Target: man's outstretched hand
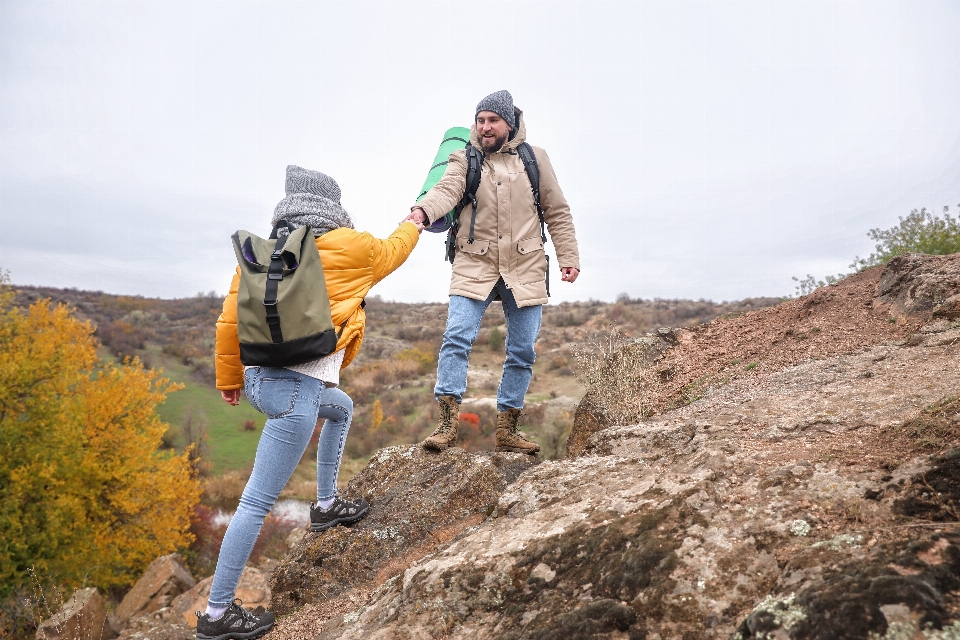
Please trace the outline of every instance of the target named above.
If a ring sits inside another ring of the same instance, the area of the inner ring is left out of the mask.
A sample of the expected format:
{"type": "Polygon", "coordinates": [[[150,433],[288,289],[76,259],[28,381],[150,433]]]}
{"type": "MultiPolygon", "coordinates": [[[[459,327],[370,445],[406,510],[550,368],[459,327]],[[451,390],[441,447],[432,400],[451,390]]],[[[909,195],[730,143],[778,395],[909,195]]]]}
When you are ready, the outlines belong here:
{"type": "Polygon", "coordinates": [[[562,275],[561,280],[567,282],[573,283],[577,278],[579,274],[580,270],[576,268],[572,267],[561,267],[561,273],[562,275]]]}
{"type": "Polygon", "coordinates": [[[427,218],[424,211],[420,208],[414,208],[401,222],[411,221],[419,227],[424,227],[427,223],[427,218]]]}
{"type": "Polygon", "coordinates": [[[427,218],[423,210],[419,208],[416,208],[399,223],[401,224],[408,221],[415,223],[419,233],[420,233],[424,230],[427,222],[427,218]]]}
{"type": "Polygon", "coordinates": [[[233,406],[239,405],[240,393],[240,389],[236,389],[232,390],[221,390],[221,395],[224,401],[233,406]]]}

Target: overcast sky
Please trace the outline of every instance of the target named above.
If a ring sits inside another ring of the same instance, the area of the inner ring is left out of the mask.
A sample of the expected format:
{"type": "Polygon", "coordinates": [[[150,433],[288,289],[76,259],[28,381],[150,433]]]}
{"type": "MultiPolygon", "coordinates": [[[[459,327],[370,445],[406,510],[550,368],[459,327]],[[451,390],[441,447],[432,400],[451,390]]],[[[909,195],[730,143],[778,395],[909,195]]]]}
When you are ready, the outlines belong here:
{"type": "MultiPolygon", "coordinates": [[[[470,123],[480,97],[507,88],[525,113],[529,140],[548,151],[573,212],[584,272],[573,286],[553,275],[553,302],[614,296],[727,299],[793,293],[792,276],[835,274],[872,249],[866,230],[890,226],[916,206],[957,213],[960,196],[960,1],[878,1],[384,2],[0,1],[0,267],[10,270],[13,282],[168,297],[226,290],[235,262],[228,236],[239,227],[266,234],[274,205],[283,197],[285,165],[297,164],[335,176],[358,227],[384,238],[415,199],[446,128],[470,123]]],[[[450,270],[442,258],[443,236],[424,233],[412,258],[373,292],[398,301],[445,300],[450,270]]]]}

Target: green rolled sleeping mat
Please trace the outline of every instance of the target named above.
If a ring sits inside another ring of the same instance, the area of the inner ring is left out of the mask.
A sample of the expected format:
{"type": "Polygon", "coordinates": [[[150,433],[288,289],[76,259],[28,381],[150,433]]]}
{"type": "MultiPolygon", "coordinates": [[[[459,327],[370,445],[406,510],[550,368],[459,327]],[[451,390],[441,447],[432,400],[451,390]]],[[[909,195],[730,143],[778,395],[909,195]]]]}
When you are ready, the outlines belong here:
{"type": "MultiPolygon", "coordinates": [[[[450,154],[457,150],[462,149],[468,144],[470,137],[470,129],[462,127],[455,127],[446,131],[440,146],[417,199],[418,202],[432,188],[437,184],[444,174],[450,154]]],[[[451,226],[453,222],[454,211],[452,210],[444,216],[438,219],[425,230],[436,233],[446,232],[451,226]]]]}

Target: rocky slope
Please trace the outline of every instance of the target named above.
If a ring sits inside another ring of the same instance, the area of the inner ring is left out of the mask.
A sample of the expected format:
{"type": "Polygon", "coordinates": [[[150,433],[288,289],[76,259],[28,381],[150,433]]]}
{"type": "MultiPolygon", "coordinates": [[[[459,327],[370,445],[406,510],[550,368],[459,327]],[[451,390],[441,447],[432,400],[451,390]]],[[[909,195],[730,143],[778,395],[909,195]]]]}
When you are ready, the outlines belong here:
{"type": "Polygon", "coordinates": [[[299,611],[283,619],[268,638],[663,638],[960,638],[960,453],[960,367],[960,257],[905,257],[799,300],[676,334],[649,365],[672,370],[677,381],[663,380],[658,412],[635,425],[605,425],[594,408],[593,433],[583,434],[577,457],[535,465],[522,472],[503,473],[474,493],[468,509],[441,508],[443,486],[458,496],[475,485],[468,479],[492,457],[452,450],[431,458],[410,449],[389,451],[358,476],[354,489],[405,500],[403,509],[389,509],[373,498],[374,514],[366,528],[307,535],[276,578],[275,589],[312,580],[310,588],[297,587],[299,611]],[[434,517],[447,536],[422,535],[404,547],[372,540],[397,526],[405,537],[434,517]],[[337,570],[337,549],[360,549],[373,561],[356,573],[337,570]],[[677,392],[703,376],[717,376],[678,404],[677,392]],[[430,483],[408,472],[413,457],[417,469],[438,468],[430,483]]]}

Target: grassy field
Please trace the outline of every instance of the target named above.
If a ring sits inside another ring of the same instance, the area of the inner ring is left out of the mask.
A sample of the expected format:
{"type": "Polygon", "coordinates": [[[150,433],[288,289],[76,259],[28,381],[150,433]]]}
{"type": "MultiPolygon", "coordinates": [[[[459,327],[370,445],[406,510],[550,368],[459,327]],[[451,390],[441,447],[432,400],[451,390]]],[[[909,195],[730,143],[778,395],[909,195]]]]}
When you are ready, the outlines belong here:
{"type": "Polygon", "coordinates": [[[160,349],[149,344],[148,351],[156,367],[163,369],[163,375],[184,385],[184,388],[169,395],[167,399],[158,409],[159,417],[176,429],[181,431],[188,418],[203,427],[207,434],[208,460],[212,465],[212,472],[217,475],[227,472],[251,467],[265,418],[242,397],[238,407],[230,406],[222,400],[218,391],[191,378],[191,369],[174,358],[161,354],[160,349]],[[246,420],[254,420],[255,430],[243,429],[246,420]]]}

